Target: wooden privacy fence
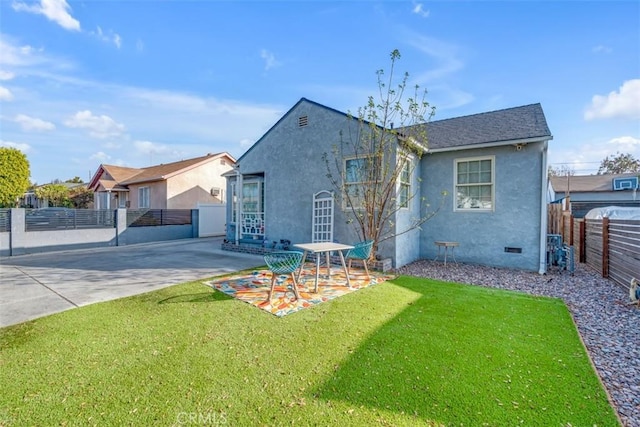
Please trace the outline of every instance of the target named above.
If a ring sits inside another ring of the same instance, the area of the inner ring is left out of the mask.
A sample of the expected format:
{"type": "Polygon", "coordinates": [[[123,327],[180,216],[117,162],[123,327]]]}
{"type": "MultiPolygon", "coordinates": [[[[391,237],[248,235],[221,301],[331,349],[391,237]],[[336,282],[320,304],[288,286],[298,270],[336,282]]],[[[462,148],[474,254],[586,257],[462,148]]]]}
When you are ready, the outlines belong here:
{"type": "Polygon", "coordinates": [[[610,219],[606,217],[602,219],[580,219],[576,220],[570,215],[565,215],[561,232],[564,242],[574,247],[576,260],[586,264],[600,273],[602,277],[609,278],[626,289],[628,289],[632,278],[640,279],[640,220],[630,220],[610,219]]]}

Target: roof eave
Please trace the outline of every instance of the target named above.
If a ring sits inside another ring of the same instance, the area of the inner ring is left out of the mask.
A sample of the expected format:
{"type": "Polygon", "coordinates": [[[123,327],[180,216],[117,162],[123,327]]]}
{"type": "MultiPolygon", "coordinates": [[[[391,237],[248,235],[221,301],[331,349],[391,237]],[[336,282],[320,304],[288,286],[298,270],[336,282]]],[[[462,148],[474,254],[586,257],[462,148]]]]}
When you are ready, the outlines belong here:
{"type": "Polygon", "coordinates": [[[458,151],[473,149],[477,149],[497,147],[503,146],[528,144],[548,141],[553,139],[553,136],[549,135],[544,135],[546,136],[519,139],[476,144],[470,144],[458,146],[438,148],[429,148],[428,152],[431,153],[458,151]]]}

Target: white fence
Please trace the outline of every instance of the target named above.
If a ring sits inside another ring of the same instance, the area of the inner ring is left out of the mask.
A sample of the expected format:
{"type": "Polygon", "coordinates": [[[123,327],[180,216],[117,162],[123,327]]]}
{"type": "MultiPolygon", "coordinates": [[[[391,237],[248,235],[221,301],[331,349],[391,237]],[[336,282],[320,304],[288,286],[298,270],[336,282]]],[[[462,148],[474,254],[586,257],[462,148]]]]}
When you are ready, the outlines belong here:
{"type": "Polygon", "coordinates": [[[199,204],[197,208],[199,211],[199,237],[222,236],[226,234],[226,204],[199,204]]]}

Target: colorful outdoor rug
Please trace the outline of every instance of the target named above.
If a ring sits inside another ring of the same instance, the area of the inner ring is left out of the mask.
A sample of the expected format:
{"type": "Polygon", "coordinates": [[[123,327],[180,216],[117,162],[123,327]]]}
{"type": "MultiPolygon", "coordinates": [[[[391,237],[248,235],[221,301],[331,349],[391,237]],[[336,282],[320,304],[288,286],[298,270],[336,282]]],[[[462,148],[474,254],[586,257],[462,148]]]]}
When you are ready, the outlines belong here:
{"type": "Polygon", "coordinates": [[[291,287],[292,281],[290,275],[279,275],[277,279],[271,302],[267,301],[268,294],[271,286],[271,273],[268,269],[258,270],[242,275],[232,275],[219,278],[206,282],[204,284],[233,297],[262,309],[277,316],[281,317],[361,289],[392,279],[394,276],[370,270],[370,280],[367,280],[365,270],[352,269],[350,277],[351,289],[347,287],[345,273],[341,268],[335,267],[331,269],[331,279],[327,280],[326,267],[321,267],[318,283],[318,294],[314,293],[315,281],[315,265],[307,264],[298,283],[300,300],[296,300],[295,296],[291,287]]]}

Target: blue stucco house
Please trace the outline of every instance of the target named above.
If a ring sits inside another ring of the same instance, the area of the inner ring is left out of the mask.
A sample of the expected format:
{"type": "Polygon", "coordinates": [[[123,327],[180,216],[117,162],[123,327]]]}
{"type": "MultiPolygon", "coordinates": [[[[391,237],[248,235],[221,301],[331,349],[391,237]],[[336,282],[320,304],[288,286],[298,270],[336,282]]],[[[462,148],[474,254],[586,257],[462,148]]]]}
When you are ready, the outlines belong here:
{"type": "MultiPolygon", "coordinates": [[[[547,146],[552,137],[540,103],[522,106],[426,123],[427,141],[414,141],[418,145],[428,147],[424,155],[415,157],[415,166],[402,182],[419,196],[416,200],[428,200],[437,212],[420,227],[382,242],[377,252],[380,257],[391,259],[392,266],[397,268],[417,260],[433,258],[439,253],[435,241],[456,241],[455,257],[460,262],[546,272],[547,172],[547,146]]],[[[238,160],[234,170],[227,173],[227,242],[239,245],[289,241],[293,244],[325,239],[351,244],[359,240],[344,211],[344,203],[327,177],[327,165],[322,159],[335,145],[339,136],[356,130],[357,118],[307,99],[302,98],[251,147],[238,160]]],[[[402,227],[418,216],[428,215],[424,203],[411,202],[398,211],[393,221],[393,227],[402,227]]],[[[345,155],[343,162],[346,171],[357,158],[345,155]]]]}

